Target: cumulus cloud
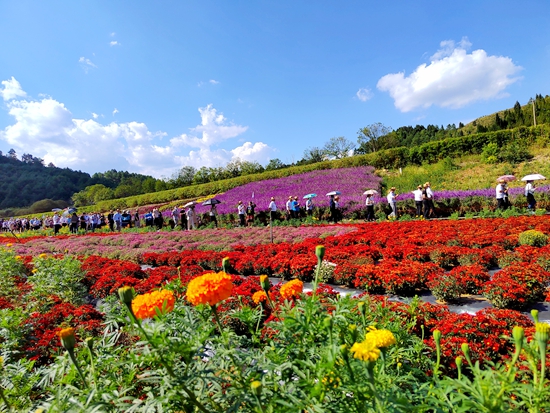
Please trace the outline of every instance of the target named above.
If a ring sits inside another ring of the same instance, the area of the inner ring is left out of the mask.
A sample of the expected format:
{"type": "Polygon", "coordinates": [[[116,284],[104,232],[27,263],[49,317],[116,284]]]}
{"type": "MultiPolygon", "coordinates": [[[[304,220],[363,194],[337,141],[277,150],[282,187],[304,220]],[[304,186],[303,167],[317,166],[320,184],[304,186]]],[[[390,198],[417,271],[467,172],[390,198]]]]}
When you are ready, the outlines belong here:
{"type": "Polygon", "coordinates": [[[208,81],[210,82],[208,83],[215,85],[220,83],[219,81],[212,79],[208,81]]]}
{"type": "Polygon", "coordinates": [[[360,88],[356,93],[357,98],[361,101],[364,102],[365,102],[373,97],[373,94],[371,90],[367,88],[360,88]]]}
{"type": "Polygon", "coordinates": [[[89,70],[97,68],[97,66],[89,59],[84,57],[80,57],[79,60],[79,62],[85,73],[88,73],[89,70]]]}
{"type": "Polygon", "coordinates": [[[11,79],[3,81],[1,83],[3,87],[0,91],[1,97],[2,95],[3,100],[7,101],[13,99],[17,97],[25,97],[26,93],[22,89],[20,84],[12,75],[11,79]]]}
{"type": "Polygon", "coordinates": [[[115,107],[113,111],[112,112],[113,117],[115,114],[119,113],[119,110],[116,108],[115,107]]]}
{"type": "Polygon", "coordinates": [[[109,45],[112,46],[120,46],[121,44],[117,41],[110,41],[109,45]]]}
{"type": "Polygon", "coordinates": [[[395,107],[405,113],[417,108],[426,108],[433,105],[451,108],[459,108],[476,101],[506,97],[505,88],[518,80],[517,74],[522,68],[514,64],[511,58],[502,56],[491,56],[481,49],[468,53],[471,43],[464,37],[459,43],[449,40],[440,43],[440,49],[430,57],[430,63],[418,66],[414,72],[407,76],[403,72],[388,74],[382,77],[377,84],[377,88],[382,91],[387,91],[394,100],[395,107]]]}
{"type": "Polygon", "coordinates": [[[91,173],[105,171],[110,169],[125,170],[152,175],[157,177],[168,176],[183,166],[222,166],[236,158],[264,163],[273,155],[273,149],[261,142],[247,142],[233,149],[218,147],[220,143],[230,144],[232,139],[239,137],[249,128],[231,123],[211,105],[198,109],[201,120],[200,125],[189,129],[189,133],[168,139],[166,133],[150,131],[145,123],[139,122],[111,123],[104,125],[95,120],[100,116],[92,112],[91,119],[76,119],[64,104],[46,96],[35,99],[28,98],[15,79],[3,82],[2,96],[10,97],[6,104],[7,112],[13,119],[13,123],[0,131],[0,139],[19,153],[30,153],[58,166],[81,170],[91,173]],[[7,90],[18,90],[17,94],[4,92],[7,90]]]}

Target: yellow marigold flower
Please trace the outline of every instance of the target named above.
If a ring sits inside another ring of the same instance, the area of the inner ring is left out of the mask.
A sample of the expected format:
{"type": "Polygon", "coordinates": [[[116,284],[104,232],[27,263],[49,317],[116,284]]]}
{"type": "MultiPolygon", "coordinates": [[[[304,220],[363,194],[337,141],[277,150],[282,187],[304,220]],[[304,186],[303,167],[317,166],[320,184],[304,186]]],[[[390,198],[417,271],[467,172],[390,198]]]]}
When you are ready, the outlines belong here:
{"type": "Polygon", "coordinates": [[[255,292],[252,297],[253,300],[255,304],[258,304],[267,300],[267,294],[262,290],[255,292]]]}
{"type": "Polygon", "coordinates": [[[41,253],[40,255],[39,253],[39,258],[46,258],[47,256],[47,254],[45,253],[41,253]]]}
{"type": "Polygon", "coordinates": [[[395,337],[391,331],[387,330],[372,330],[367,333],[365,337],[365,341],[372,342],[374,346],[378,348],[382,348],[387,347],[396,343],[395,337]]]}
{"type": "Polygon", "coordinates": [[[34,268],[32,271],[33,275],[34,274],[38,272],[38,269],[34,268]]]}
{"type": "Polygon", "coordinates": [[[157,314],[156,309],[162,312],[165,301],[166,303],[166,312],[170,312],[174,309],[175,299],[173,292],[168,290],[162,290],[158,291],[154,291],[150,293],[139,295],[132,300],[132,310],[137,319],[152,318],[157,314]]]}
{"type": "Polygon", "coordinates": [[[365,361],[375,361],[379,358],[380,354],[380,350],[370,341],[366,341],[359,343],[354,343],[350,350],[353,354],[354,358],[356,358],[365,361]]]}
{"type": "Polygon", "coordinates": [[[205,304],[214,305],[226,299],[231,296],[233,285],[231,281],[231,276],[222,271],[218,273],[210,273],[197,277],[190,282],[187,289],[187,300],[194,305],[205,304]]]}
{"type": "Polygon", "coordinates": [[[10,247],[14,244],[10,243],[7,243],[6,246],[8,247],[10,247]]]}
{"type": "Polygon", "coordinates": [[[60,339],[61,343],[65,349],[70,350],[74,349],[76,341],[74,328],[70,327],[69,328],[65,328],[59,331],[57,334],[60,339]]]}
{"type": "Polygon", "coordinates": [[[18,255],[16,256],[15,257],[16,260],[20,260],[23,258],[19,255],[18,255]]]}
{"type": "Polygon", "coordinates": [[[280,290],[280,294],[283,299],[289,299],[293,297],[297,297],[302,293],[303,289],[303,282],[299,280],[295,279],[294,279],[283,285],[280,290]]]}

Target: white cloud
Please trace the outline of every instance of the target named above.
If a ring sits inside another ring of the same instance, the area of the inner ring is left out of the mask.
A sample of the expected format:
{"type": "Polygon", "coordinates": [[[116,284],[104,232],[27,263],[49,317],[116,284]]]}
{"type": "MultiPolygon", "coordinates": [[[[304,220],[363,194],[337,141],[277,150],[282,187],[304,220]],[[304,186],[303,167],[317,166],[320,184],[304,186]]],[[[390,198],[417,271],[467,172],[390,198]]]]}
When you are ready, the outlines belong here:
{"type": "Polygon", "coordinates": [[[178,146],[188,146],[196,148],[207,148],[213,145],[240,135],[246,131],[248,127],[239,125],[227,124],[225,117],[214,108],[212,103],[203,108],[198,108],[201,115],[201,125],[191,129],[191,131],[201,134],[201,138],[193,135],[183,134],[176,138],[172,138],[172,144],[178,146]]]}
{"type": "Polygon", "coordinates": [[[367,88],[360,88],[356,93],[357,98],[361,101],[364,102],[365,102],[373,97],[373,94],[371,90],[367,88]]]}
{"type": "Polygon", "coordinates": [[[121,44],[117,41],[110,41],[110,46],[120,46],[121,44]]]}
{"type": "Polygon", "coordinates": [[[110,35],[112,37],[114,37],[116,34],[116,32],[111,32],[110,35]]]}
{"type": "Polygon", "coordinates": [[[119,113],[119,110],[116,108],[115,107],[113,111],[112,112],[113,117],[115,114],[119,113]]]}
{"type": "Polygon", "coordinates": [[[378,82],[377,88],[382,91],[387,91],[394,100],[395,107],[404,113],[420,107],[425,108],[433,105],[451,108],[459,108],[476,101],[494,99],[506,96],[504,89],[519,79],[515,76],[522,68],[514,64],[511,58],[500,56],[489,56],[482,48],[468,54],[467,50],[471,45],[466,37],[457,44],[450,40],[439,43],[441,47],[430,59],[430,63],[419,65],[412,74],[406,77],[403,72],[384,75],[378,82]]]}
{"type": "Polygon", "coordinates": [[[84,57],[80,57],[79,60],[79,64],[80,62],[81,66],[85,72],[86,74],[90,69],[94,69],[98,67],[89,59],[84,57]]]}
{"type": "Polygon", "coordinates": [[[26,93],[22,89],[20,83],[12,76],[10,80],[6,80],[1,82],[3,87],[0,91],[0,95],[2,96],[3,100],[7,101],[13,99],[17,97],[25,97],[26,93]]]}
{"type": "Polygon", "coordinates": [[[216,80],[212,79],[208,81],[210,82],[208,83],[215,85],[219,84],[220,82],[216,80]]]}
{"type": "MultiPolygon", "coordinates": [[[[7,111],[15,121],[0,132],[0,140],[5,142],[19,153],[30,153],[58,166],[81,170],[91,173],[112,169],[133,171],[158,177],[169,176],[183,166],[220,166],[236,158],[264,163],[273,155],[273,149],[261,142],[247,142],[233,149],[219,148],[218,144],[224,142],[230,145],[230,139],[239,138],[249,127],[232,124],[211,105],[199,109],[202,124],[190,129],[189,134],[185,134],[166,140],[166,132],[151,132],[145,123],[137,122],[118,123],[114,122],[104,125],[95,120],[99,117],[96,113],[91,114],[92,119],[75,119],[70,111],[64,104],[46,96],[36,99],[25,98],[26,94],[19,85],[18,100],[14,98],[6,102],[7,111]]],[[[14,79],[9,84],[20,85],[14,79]]]]}

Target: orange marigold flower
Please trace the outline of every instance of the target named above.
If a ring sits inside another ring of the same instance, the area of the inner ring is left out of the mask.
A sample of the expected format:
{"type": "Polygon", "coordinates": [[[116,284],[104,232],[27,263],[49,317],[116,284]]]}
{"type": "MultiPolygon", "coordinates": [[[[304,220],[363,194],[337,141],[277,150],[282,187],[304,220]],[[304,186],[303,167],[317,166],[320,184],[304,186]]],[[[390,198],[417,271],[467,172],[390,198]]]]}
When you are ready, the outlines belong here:
{"type": "Polygon", "coordinates": [[[166,313],[170,312],[174,309],[175,299],[173,292],[168,290],[162,290],[158,291],[154,291],[150,293],[139,295],[132,300],[132,310],[137,319],[153,318],[157,314],[156,309],[162,312],[165,301],[166,303],[166,313]]]}
{"type": "Polygon", "coordinates": [[[267,295],[265,291],[261,290],[256,292],[255,292],[252,297],[253,301],[257,304],[258,304],[267,300],[267,295]]]}
{"type": "Polygon", "coordinates": [[[70,327],[69,328],[65,328],[59,331],[57,334],[62,344],[65,349],[70,350],[74,349],[76,341],[74,328],[70,327]]]}
{"type": "Polygon", "coordinates": [[[303,282],[299,280],[295,279],[296,280],[292,280],[285,284],[280,288],[280,294],[283,299],[289,299],[293,297],[297,297],[302,293],[303,289],[303,282]]]}
{"type": "Polygon", "coordinates": [[[210,273],[197,277],[190,282],[187,289],[187,299],[192,305],[207,304],[214,305],[226,299],[231,296],[233,285],[231,281],[231,276],[222,271],[218,273],[210,273]]]}

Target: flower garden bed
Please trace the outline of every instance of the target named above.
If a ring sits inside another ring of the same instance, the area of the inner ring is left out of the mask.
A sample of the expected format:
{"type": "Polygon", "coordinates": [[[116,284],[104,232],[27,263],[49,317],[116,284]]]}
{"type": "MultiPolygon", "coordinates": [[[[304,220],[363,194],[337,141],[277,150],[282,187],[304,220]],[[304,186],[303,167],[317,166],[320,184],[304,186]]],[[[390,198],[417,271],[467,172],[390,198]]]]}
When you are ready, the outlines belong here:
{"type": "Polygon", "coordinates": [[[153,240],[158,250],[127,255],[135,261],[101,257],[96,248],[80,249],[87,239],[91,244],[104,239],[122,251],[136,248],[136,238],[122,236],[36,240],[0,249],[1,354],[1,395],[5,403],[20,410],[42,407],[52,411],[82,410],[135,411],[227,411],[239,407],[245,411],[446,411],[447,389],[462,389],[454,402],[465,411],[482,411],[483,399],[501,403],[503,412],[529,405],[536,411],[548,410],[548,383],[541,343],[548,343],[548,328],[515,310],[548,298],[549,246],[532,247],[519,244],[519,235],[528,229],[550,234],[550,216],[501,219],[425,222],[400,222],[307,228],[291,242],[259,245],[236,245],[223,251],[195,249],[174,250],[172,233],[160,234],[153,240]],[[395,294],[412,297],[431,290],[452,299],[458,295],[481,292],[498,308],[484,309],[475,314],[452,314],[447,307],[412,298],[409,303],[391,301],[379,294],[395,294]],[[135,302],[134,314],[156,318],[146,323],[125,315],[116,293],[122,287],[131,287],[140,295],[162,288],[169,290],[167,304],[147,295],[135,302]],[[321,258],[336,265],[321,278],[366,291],[357,297],[342,297],[327,284],[304,294],[301,285],[321,276],[315,269],[321,258]],[[478,381],[497,383],[503,387],[487,399],[466,389],[478,381]],[[267,286],[263,275],[276,276],[293,282],[267,286]],[[502,266],[501,276],[489,277],[488,268],[502,266]],[[42,248],[55,246],[54,250],[64,254],[46,254],[42,248]],[[482,372],[474,370],[476,360],[485,366],[482,372]],[[525,350],[509,359],[518,345],[525,350]],[[534,384],[530,391],[520,387],[525,382],[534,384]],[[77,346],[68,351],[75,333],[77,346]],[[527,342],[513,330],[519,327],[527,342]],[[324,258],[317,245],[325,245],[324,258]],[[462,363],[473,368],[461,371],[462,363]],[[80,246],[71,250],[70,242],[80,246]],[[200,278],[213,273],[222,275],[200,278]]]}

